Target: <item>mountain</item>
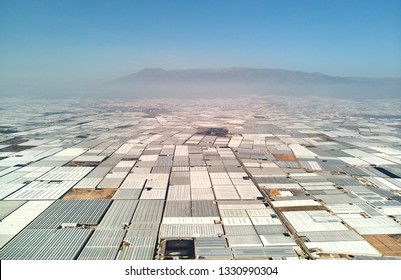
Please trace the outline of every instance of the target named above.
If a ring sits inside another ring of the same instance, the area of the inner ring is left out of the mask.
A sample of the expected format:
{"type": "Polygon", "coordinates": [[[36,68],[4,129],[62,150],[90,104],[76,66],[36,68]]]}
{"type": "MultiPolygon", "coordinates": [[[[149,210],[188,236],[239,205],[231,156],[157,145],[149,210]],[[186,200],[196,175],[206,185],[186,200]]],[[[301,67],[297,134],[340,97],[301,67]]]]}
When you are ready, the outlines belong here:
{"type": "Polygon", "coordinates": [[[207,69],[172,70],[166,70],[159,68],[146,68],[136,73],[117,79],[121,82],[142,82],[146,81],[151,82],[229,82],[290,82],[331,81],[344,80],[351,81],[347,78],[332,77],[319,73],[308,73],[304,72],[274,69],[237,68],[207,69]]]}
{"type": "Polygon", "coordinates": [[[401,91],[401,78],[375,78],[343,77],[331,76],[316,72],[312,73],[277,69],[236,67],[236,68],[197,69],[179,70],[166,70],[159,68],[147,68],[135,73],[119,78],[113,82],[114,89],[128,96],[139,97],[143,96],[156,97],[165,96],[184,97],[230,96],[238,94],[281,95],[292,95],[296,96],[309,95],[357,98],[399,98],[401,91]]]}

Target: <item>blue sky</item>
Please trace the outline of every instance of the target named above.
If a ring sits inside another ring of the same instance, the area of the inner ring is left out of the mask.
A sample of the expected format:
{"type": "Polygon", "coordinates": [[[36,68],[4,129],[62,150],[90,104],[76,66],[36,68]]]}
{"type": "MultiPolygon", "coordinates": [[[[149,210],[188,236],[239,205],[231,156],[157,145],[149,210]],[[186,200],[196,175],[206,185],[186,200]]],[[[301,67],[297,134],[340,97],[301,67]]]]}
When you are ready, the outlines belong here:
{"type": "Polygon", "coordinates": [[[34,1],[0,0],[0,86],[22,84],[26,85],[45,84],[50,85],[107,81],[149,67],[173,69],[241,66],[263,68],[277,68],[310,72],[322,72],[330,75],[347,76],[388,77],[401,76],[401,0],[334,1],[322,0],[311,1],[255,0],[218,0],[110,1],[38,0],[34,1]]]}

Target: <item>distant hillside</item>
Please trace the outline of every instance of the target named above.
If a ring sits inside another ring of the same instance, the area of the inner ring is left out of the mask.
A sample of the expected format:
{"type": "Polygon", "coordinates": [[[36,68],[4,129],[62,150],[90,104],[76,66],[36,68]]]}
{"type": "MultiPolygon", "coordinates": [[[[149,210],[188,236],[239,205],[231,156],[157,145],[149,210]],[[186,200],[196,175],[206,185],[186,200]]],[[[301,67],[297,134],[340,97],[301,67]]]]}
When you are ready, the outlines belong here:
{"type": "Polygon", "coordinates": [[[166,70],[158,68],[148,68],[132,74],[119,78],[112,83],[115,90],[128,97],[158,97],[162,96],[187,97],[226,96],[241,94],[257,94],[261,95],[276,94],[301,96],[306,95],[358,98],[398,98],[401,94],[401,78],[375,78],[341,77],[331,76],[316,72],[312,73],[275,69],[261,69],[240,67],[240,68],[202,69],[176,70],[166,70]]]}

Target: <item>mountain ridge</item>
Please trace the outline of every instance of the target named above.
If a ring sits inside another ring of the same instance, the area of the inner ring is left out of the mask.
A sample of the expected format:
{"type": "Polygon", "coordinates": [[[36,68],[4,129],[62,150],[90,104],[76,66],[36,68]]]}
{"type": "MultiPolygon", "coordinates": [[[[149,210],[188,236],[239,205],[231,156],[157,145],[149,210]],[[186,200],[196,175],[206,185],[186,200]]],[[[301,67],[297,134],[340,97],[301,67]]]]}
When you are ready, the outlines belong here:
{"type": "Polygon", "coordinates": [[[360,77],[332,76],[318,72],[306,72],[281,69],[238,67],[231,67],[227,68],[204,68],[167,70],[160,68],[145,68],[137,72],[116,79],[112,83],[127,95],[131,94],[135,95],[158,96],[166,95],[171,96],[229,96],[237,94],[247,94],[268,95],[275,94],[300,96],[309,95],[360,98],[366,97],[371,98],[387,97],[392,98],[399,97],[401,90],[401,78],[378,78],[360,77]]]}
{"type": "MultiPolygon", "coordinates": [[[[182,78],[192,78],[196,75],[199,77],[206,77],[203,75],[231,75],[232,78],[238,78],[241,73],[243,78],[245,75],[253,75],[253,78],[258,78],[262,77],[266,78],[273,75],[276,77],[279,75],[285,75],[292,77],[310,77],[330,79],[356,80],[360,81],[365,80],[401,80],[401,77],[372,77],[350,76],[335,76],[326,74],[319,72],[309,72],[292,70],[271,68],[261,68],[239,67],[228,67],[226,68],[202,68],[180,69],[174,69],[168,70],[161,68],[146,68],[142,69],[137,72],[116,79],[116,81],[131,81],[136,80],[139,78],[175,78],[173,79],[182,78]]],[[[227,76],[220,76],[220,78],[227,78],[227,76]]]]}

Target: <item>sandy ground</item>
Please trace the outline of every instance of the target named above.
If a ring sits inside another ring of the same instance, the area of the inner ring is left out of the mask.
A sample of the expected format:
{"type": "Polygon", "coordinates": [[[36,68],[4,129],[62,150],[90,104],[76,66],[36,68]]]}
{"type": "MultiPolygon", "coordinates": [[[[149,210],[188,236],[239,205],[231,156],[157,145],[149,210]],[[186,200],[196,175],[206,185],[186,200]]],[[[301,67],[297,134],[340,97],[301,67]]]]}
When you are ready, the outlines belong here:
{"type": "Polygon", "coordinates": [[[117,190],[118,189],[102,189],[98,190],[92,189],[72,189],[62,198],[65,199],[111,199],[117,190]]]}

